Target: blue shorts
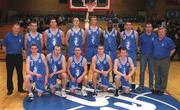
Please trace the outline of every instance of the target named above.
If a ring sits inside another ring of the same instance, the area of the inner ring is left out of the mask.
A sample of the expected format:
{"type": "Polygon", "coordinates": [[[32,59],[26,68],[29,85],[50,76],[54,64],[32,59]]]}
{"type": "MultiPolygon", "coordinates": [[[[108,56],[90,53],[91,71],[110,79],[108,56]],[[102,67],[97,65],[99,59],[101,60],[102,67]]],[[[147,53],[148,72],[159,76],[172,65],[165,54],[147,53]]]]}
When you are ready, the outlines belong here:
{"type": "Polygon", "coordinates": [[[136,52],[129,52],[128,54],[128,58],[129,56],[132,60],[135,68],[137,66],[136,61],[136,52]]]}
{"type": "Polygon", "coordinates": [[[102,86],[107,87],[109,87],[109,73],[107,76],[103,76],[102,74],[99,75],[101,82],[102,86]]]}
{"type": "Polygon", "coordinates": [[[58,79],[58,74],[55,74],[52,78],[48,78],[48,82],[50,86],[50,88],[55,87],[57,79],[58,79]]]}
{"type": "Polygon", "coordinates": [[[31,82],[35,82],[36,87],[35,85],[35,87],[37,91],[42,93],[43,91],[44,93],[44,86],[45,78],[44,77],[40,78],[36,78],[34,75],[31,80],[31,82]]]}
{"type": "Polygon", "coordinates": [[[86,58],[88,63],[91,63],[92,59],[93,56],[97,54],[97,47],[86,47],[86,58]]]}
{"type": "Polygon", "coordinates": [[[124,77],[121,77],[120,80],[121,84],[123,88],[130,88],[130,85],[128,81],[126,81],[124,77]]]}

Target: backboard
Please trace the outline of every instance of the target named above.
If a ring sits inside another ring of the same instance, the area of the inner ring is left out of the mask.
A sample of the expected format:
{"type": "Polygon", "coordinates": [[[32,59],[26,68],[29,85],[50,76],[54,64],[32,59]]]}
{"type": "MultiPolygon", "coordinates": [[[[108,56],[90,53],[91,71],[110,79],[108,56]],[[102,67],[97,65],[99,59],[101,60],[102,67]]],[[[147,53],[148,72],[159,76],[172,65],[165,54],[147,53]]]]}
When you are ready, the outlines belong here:
{"type": "Polygon", "coordinates": [[[87,10],[88,12],[92,12],[96,10],[110,10],[111,8],[111,0],[69,0],[69,9],[72,10],[76,10],[83,11],[87,10]]]}

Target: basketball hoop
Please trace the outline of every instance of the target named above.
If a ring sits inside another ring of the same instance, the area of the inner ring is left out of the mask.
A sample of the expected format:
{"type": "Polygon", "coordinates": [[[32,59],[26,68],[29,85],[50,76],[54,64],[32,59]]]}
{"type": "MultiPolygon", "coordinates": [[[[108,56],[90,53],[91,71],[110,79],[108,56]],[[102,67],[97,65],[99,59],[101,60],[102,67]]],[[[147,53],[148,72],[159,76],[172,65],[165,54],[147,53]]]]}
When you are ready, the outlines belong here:
{"type": "Polygon", "coordinates": [[[89,2],[85,4],[86,8],[87,6],[88,12],[93,12],[95,7],[97,6],[97,2],[89,2]]]}

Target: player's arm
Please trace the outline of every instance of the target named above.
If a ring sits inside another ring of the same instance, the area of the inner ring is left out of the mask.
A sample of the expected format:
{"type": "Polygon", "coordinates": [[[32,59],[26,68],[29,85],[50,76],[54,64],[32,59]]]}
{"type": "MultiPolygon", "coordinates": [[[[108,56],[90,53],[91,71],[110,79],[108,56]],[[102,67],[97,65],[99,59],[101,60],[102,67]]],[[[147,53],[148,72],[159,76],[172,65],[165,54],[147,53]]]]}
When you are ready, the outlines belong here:
{"type": "Polygon", "coordinates": [[[118,59],[115,59],[114,64],[114,73],[121,76],[125,76],[125,74],[123,74],[119,71],[118,70],[118,59]]]}
{"type": "Polygon", "coordinates": [[[47,36],[48,30],[47,30],[43,33],[44,43],[47,48],[47,36]]]}
{"type": "Polygon", "coordinates": [[[43,41],[43,36],[44,35],[40,34],[41,46],[42,51],[44,47],[44,41],[43,43],[44,39],[43,41]]]}
{"type": "Polygon", "coordinates": [[[100,44],[103,45],[104,45],[104,31],[101,31],[100,38],[100,44]]]}
{"type": "Polygon", "coordinates": [[[83,46],[85,44],[86,34],[84,30],[82,28],[82,32],[83,44],[82,42],[83,46]]]}
{"type": "Polygon", "coordinates": [[[70,66],[72,61],[71,56],[68,60],[67,67],[67,72],[70,79],[72,82],[74,80],[75,82],[75,79],[71,74],[70,70],[70,66]]]}
{"type": "Polygon", "coordinates": [[[132,60],[129,56],[128,59],[130,66],[130,71],[128,75],[128,77],[131,77],[135,72],[135,68],[132,60]]]}
{"type": "Polygon", "coordinates": [[[28,34],[25,34],[24,43],[25,51],[27,48],[27,44],[28,38],[28,34]]]}
{"type": "Polygon", "coordinates": [[[62,56],[62,69],[58,71],[57,71],[53,74],[61,74],[66,72],[66,61],[64,56],[62,56]]]}
{"type": "Polygon", "coordinates": [[[118,47],[116,48],[119,48],[121,43],[121,37],[120,32],[117,31],[117,45],[118,47]]]}
{"type": "Polygon", "coordinates": [[[69,46],[69,42],[70,32],[72,30],[68,30],[66,34],[65,43],[68,47],[69,46]]]}
{"type": "Polygon", "coordinates": [[[103,72],[97,69],[96,68],[96,56],[93,56],[92,61],[92,70],[95,74],[96,73],[102,74],[103,72]]]}
{"type": "Polygon", "coordinates": [[[87,73],[87,61],[84,57],[83,59],[84,61],[83,68],[84,66],[84,71],[82,75],[80,76],[84,77],[87,73]]]}
{"type": "Polygon", "coordinates": [[[63,31],[61,30],[60,29],[61,35],[62,46],[63,45],[65,45],[65,36],[63,31]]]}
{"type": "Polygon", "coordinates": [[[112,71],[112,63],[111,59],[109,55],[107,55],[107,57],[109,68],[106,72],[107,72],[107,74],[112,71]]]}
{"type": "Polygon", "coordinates": [[[45,66],[45,73],[46,71],[45,76],[45,84],[49,83],[48,82],[48,75],[49,71],[47,61],[44,55],[42,53],[41,55],[42,59],[45,66]]]}
{"type": "Polygon", "coordinates": [[[135,31],[136,43],[137,48],[138,46],[139,36],[137,31],[135,31]]]}

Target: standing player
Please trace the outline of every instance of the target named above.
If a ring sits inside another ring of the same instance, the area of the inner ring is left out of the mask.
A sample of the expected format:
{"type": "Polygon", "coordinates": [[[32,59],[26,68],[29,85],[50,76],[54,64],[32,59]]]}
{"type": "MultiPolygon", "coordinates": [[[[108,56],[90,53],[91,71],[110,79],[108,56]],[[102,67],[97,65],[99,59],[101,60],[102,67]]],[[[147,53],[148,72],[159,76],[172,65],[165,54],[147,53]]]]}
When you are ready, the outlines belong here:
{"type": "Polygon", "coordinates": [[[104,53],[104,47],[101,45],[99,45],[98,48],[98,55],[97,53],[94,57],[93,55],[92,61],[93,77],[93,83],[94,91],[94,95],[97,95],[96,89],[97,85],[97,80],[99,76],[101,79],[101,86],[103,90],[103,91],[107,91],[109,84],[109,74],[112,70],[112,64],[110,56],[104,53]]]}
{"type": "Polygon", "coordinates": [[[18,92],[24,92],[23,87],[23,75],[22,71],[23,67],[23,60],[22,51],[24,42],[23,41],[23,36],[20,35],[20,25],[16,23],[17,24],[14,24],[12,28],[12,32],[8,32],[2,42],[4,53],[5,51],[6,57],[6,61],[7,77],[7,91],[8,89],[7,95],[11,95],[13,92],[14,87],[13,84],[13,75],[14,67],[15,67],[17,72],[18,86],[18,92]]]}
{"type": "Polygon", "coordinates": [[[96,53],[97,55],[97,48],[99,44],[100,46],[100,42],[101,30],[97,25],[97,18],[96,16],[92,16],[91,19],[91,25],[87,31],[86,29],[86,57],[88,64],[88,71],[90,68],[90,66],[92,58],[96,53]]]}
{"type": "Polygon", "coordinates": [[[75,93],[75,90],[79,83],[82,83],[82,89],[81,91],[83,96],[87,96],[87,94],[85,90],[86,87],[88,82],[87,71],[87,60],[82,56],[81,55],[81,48],[79,47],[75,47],[74,50],[75,55],[74,55],[70,57],[69,56],[67,67],[67,72],[69,76],[70,80],[69,85],[70,91],[71,93],[75,93]]]}
{"type": "Polygon", "coordinates": [[[73,28],[69,29],[66,35],[66,43],[69,48],[68,49],[68,55],[70,58],[73,54],[74,56],[74,49],[76,46],[80,47],[81,51],[82,49],[82,47],[85,41],[85,34],[84,30],[79,27],[79,18],[75,17],[74,19],[73,17],[73,28]]]}
{"type": "Polygon", "coordinates": [[[55,93],[56,89],[56,82],[59,74],[61,76],[62,80],[62,90],[61,95],[62,97],[66,97],[65,88],[66,90],[66,85],[67,77],[65,71],[66,73],[66,62],[65,57],[61,54],[61,50],[60,46],[56,45],[55,46],[55,47],[53,51],[53,53],[49,53],[47,56],[47,60],[49,69],[49,81],[51,92],[51,93],[55,93]]]}
{"type": "Polygon", "coordinates": [[[36,44],[32,44],[30,47],[31,51],[31,55],[29,55],[26,59],[26,72],[27,74],[25,78],[25,84],[28,91],[29,92],[28,97],[28,101],[32,101],[33,99],[33,94],[31,90],[31,83],[32,81],[36,83],[36,91],[38,92],[38,96],[42,96],[43,91],[44,93],[44,88],[45,86],[48,82],[48,67],[45,56],[42,54],[37,52],[38,50],[37,51],[37,46],[36,44]]]}
{"type": "MultiPolygon", "coordinates": [[[[120,43],[120,33],[116,31],[114,27],[113,29],[113,22],[114,21],[110,20],[107,22],[107,27],[105,31],[104,32],[104,45],[105,53],[109,55],[111,59],[112,63],[113,66],[114,63],[115,58],[116,60],[117,55],[116,51],[118,46],[120,43]]],[[[114,81],[114,72],[113,74],[113,83],[114,81]]]]}
{"type": "Polygon", "coordinates": [[[145,75],[144,77],[146,67],[148,63],[149,77],[149,88],[152,89],[153,87],[153,83],[154,75],[152,69],[152,60],[153,44],[154,40],[158,37],[157,36],[156,34],[152,32],[153,28],[151,23],[147,23],[146,26],[146,32],[145,32],[140,35],[138,44],[140,49],[140,78],[139,83],[140,83],[138,88],[137,90],[141,91],[143,89],[144,85],[144,79],[145,75]]]}
{"type": "Polygon", "coordinates": [[[36,44],[38,49],[38,53],[42,53],[43,44],[43,40],[42,35],[41,33],[37,32],[37,22],[35,21],[31,21],[30,26],[30,32],[28,32],[25,36],[25,42],[26,56],[29,56],[31,53],[30,48],[31,44],[36,44]]]}
{"type": "MultiPolygon", "coordinates": [[[[129,58],[130,56],[132,60],[135,67],[136,69],[136,49],[138,45],[138,33],[136,31],[132,29],[132,26],[131,22],[127,21],[125,24],[125,29],[122,33],[121,31],[121,40],[122,38],[121,46],[124,48],[126,48],[129,58]]],[[[132,79],[132,90],[136,89],[135,88],[135,74],[133,74],[132,79]]]]}
{"type": "Polygon", "coordinates": [[[127,56],[127,50],[125,48],[121,48],[120,51],[120,57],[115,60],[114,69],[114,73],[116,74],[115,79],[116,90],[114,95],[117,96],[119,95],[118,92],[120,85],[122,86],[124,93],[129,93],[130,87],[129,80],[133,74],[134,74],[135,70],[133,62],[131,58],[127,56]]]}
{"type": "Polygon", "coordinates": [[[173,54],[175,51],[175,46],[174,42],[170,38],[166,36],[166,28],[162,27],[161,26],[158,30],[158,37],[153,43],[153,69],[155,76],[155,88],[152,92],[156,94],[156,93],[159,94],[163,94],[165,91],[167,87],[168,75],[170,64],[170,58],[173,54]]]}
{"type": "Polygon", "coordinates": [[[62,30],[58,29],[56,19],[54,18],[53,17],[50,21],[50,28],[45,31],[44,34],[45,45],[47,49],[47,54],[53,52],[53,50],[55,46],[55,45],[59,45],[61,46],[66,43],[63,42],[65,42],[65,38],[64,34],[62,30]]]}

